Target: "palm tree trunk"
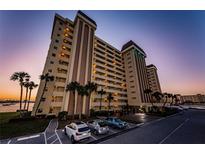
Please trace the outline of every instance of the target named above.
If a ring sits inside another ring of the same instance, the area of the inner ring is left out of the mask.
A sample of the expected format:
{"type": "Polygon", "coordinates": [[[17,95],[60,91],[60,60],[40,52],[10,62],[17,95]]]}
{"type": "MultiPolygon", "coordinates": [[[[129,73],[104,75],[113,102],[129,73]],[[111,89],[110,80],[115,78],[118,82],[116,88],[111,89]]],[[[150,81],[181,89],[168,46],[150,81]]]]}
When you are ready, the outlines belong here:
{"type": "Polygon", "coordinates": [[[109,99],[108,110],[108,116],[110,116],[110,101],[109,99]]]}
{"type": "Polygon", "coordinates": [[[22,105],[22,101],[23,89],[23,85],[21,84],[20,99],[20,116],[21,114],[22,105]]]}
{"type": "Polygon", "coordinates": [[[26,110],[27,97],[28,93],[28,86],[26,89],[26,93],[24,105],[24,110],[26,110]]]}
{"type": "Polygon", "coordinates": [[[99,110],[101,111],[102,101],[102,93],[101,95],[100,102],[100,106],[99,110]]]}
{"type": "Polygon", "coordinates": [[[164,104],[163,103],[163,108],[164,108],[167,102],[167,97],[164,104]]]}
{"type": "Polygon", "coordinates": [[[45,81],[45,85],[44,86],[43,91],[38,104],[35,112],[35,117],[36,115],[36,114],[39,108],[41,102],[41,98],[42,99],[45,92],[45,89],[47,85],[47,81],[45,81]]]}
{"type": "Polygon", "coordinates": [[[73,112],[72,119],[75,119],[75,91],[73,91],[74,104],[73,105],[73,112]]]}
{"type": "Polygon", "coordinates": [[[79,119],[81,120],[82,116],[83,104],[84,103],[83,100],[83,96],[81,96],[81,102],[82,100],[81,105],[82,103],[79,115],[79,119]]]}
{"type": "Polygon", "coordinates": [[[27,113],[29,110],[29,105],[31,96],[31,92],[32,90],[30,88],[29,93],[29,97],[27,107],[27,113]]]}

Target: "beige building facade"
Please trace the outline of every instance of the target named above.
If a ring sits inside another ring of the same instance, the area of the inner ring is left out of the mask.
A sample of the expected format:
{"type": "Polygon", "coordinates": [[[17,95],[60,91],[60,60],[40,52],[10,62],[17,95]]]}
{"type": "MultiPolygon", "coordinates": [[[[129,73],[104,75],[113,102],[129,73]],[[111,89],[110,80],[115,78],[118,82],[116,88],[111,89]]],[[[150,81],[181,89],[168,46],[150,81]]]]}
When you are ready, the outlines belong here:
{"type": "Polygon", "coordinates": [[[147,73],[150,89],[154,92],[161,92],[159,93],[163,92],[161,90],[161,88],[158,75],[157,73],[157,69],[155,65],[151,64],[152,65],[148,65],[147,68],[147,73]]]}
{"type": "Polygon", "coordinates": [[[190,103],[205,103],[205,95],[199,94],[195,95],[183,95],[180,97],[180,101],[183,103],[189,102],[190,103]]]}
{"type": "Polygon", "coordinates": [[[95,35],[95,32],[97,28],[95,21],[90,18],[79,10],[73,22],[72,21],[57,14],[55,15],[52,33],[51,36],[51,41],[42,75],[48,73],[54,77],[54,82],[48,82],[43,98],[40,100],[42,94],[45,81],[41,81],[38,90],[35,103],[32,114],[34,114],[40,101],[40,105],[37,114],[56,115],[62,111],[67,111],[69,115],[73,113],[80,114],[81,105],[83,109],[82,114],[88,114],[90,109],[99,110],[100,95],[93,93],[91,97],[86,96],[83,98],[79,97],[77,93],[73,97],[73,94],[66,90],[66,85],[73,81],[76,81],[83,85],[87,84],[89,80],[98,84],[98,91],[102,88],[107,92],[102,98],[102,109],[104,110],[108,109],[108,102],[107,97],[108,93],[112,93],[114,99],[111,103],[111,108],[114,110],[120,110],[123,106],[127,105],[136,107],[149,102],[149,96],[143,93],[145,89],[149,88],[149,81],[147,75],[147,69],[145,60],[146,56],[144,51],[132,41],[130,41],[123,46],[121,51],[112,46],[108,43],[95,35]]]}

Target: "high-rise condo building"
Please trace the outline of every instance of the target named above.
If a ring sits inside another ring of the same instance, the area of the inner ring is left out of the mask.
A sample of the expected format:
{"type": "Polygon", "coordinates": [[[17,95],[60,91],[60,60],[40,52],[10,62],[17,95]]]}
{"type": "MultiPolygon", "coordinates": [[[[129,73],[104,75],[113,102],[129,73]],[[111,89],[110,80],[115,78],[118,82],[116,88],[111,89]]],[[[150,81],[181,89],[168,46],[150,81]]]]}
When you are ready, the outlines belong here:
{"type": "Polygon", "coordinates": [[[49,82],[48,81],[42,98],[42,94],[44,89],[45,82],[43,79],[40,83],[36,98],[36,99],[32,114],[34,114],[40,101],[39,110],[38,108],[37,114],[56,115],[62,111],[67,111],[69,115],[73,113],[78,114],[82,111],[83,114],[89,114],[89,110],[92,109],[98,110],[99,108],[101,97],[98,93],[93,93],[90,97],[85,95],[82,99],[76,92],[75,97],[72,92],[66,91],[66,86],[73,81],[76,81],[82,85],[86,85],[89,81],[97,83],[99,90],[103,89],[107,93],[102,96],[102,109],[104,110],[108,109],[108,104],[107,95],[111,92],[114,98],[111,103],[111,110],[120,110],[123,106],[128,105],[132,107],[138,107],[147,103],[149,104],[149,96],[143,92],[145,89],[149,88],[149,81],[147,75],[147,71],[145,59],[146,55],[142,49],[132,41],[130,41],[123,46],[121,51],[112,46],[108,43],[95,35],[95,33],[97,26],[96,22],[79,10],[73,22],[72,21],[57,14],[55,15],[51,37],[51,41],[42,75],[48,73],[54,77],[54,81],[49,82]]]}
{"type": "Polygon", "coordinates": [[[150,89],[154,92],[161,92],[161,89],[159,80],[157,72],[157,69],[155,65],[151,64],[152,65],[148,65],[147,68],[147,73],[150,89]]]}

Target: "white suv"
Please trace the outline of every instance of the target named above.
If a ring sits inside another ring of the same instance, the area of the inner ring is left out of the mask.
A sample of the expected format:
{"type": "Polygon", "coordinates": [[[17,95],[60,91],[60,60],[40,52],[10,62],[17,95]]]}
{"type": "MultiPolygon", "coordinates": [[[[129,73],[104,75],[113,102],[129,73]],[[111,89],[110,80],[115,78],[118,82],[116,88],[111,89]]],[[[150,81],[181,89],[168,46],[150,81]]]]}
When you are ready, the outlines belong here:
{"type": "Polygon", "coordinates": [[[65,134],[69,136],[71,140],[72,143],[74,143],[83,139],[89,138],[91,135],[90,130],[86,123],[79,121],[81,122],[70,123],[72,124],[66,125],[64,130],[65,134]]]}

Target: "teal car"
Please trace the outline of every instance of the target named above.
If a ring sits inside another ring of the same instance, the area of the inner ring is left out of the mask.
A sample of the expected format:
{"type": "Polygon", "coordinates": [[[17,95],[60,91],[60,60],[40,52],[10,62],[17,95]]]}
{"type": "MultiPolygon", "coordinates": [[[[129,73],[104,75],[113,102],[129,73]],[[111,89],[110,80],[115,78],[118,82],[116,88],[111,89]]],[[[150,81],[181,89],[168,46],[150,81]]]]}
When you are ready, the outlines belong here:
{"type": "Polygon", "coordinates": [[[127,127],[127,123],[123,121],[118,118],[114,117],[110,117],[106,118],[106,121],[108,125],[114,128],[117,128],[122,129],[127,127]]]}

